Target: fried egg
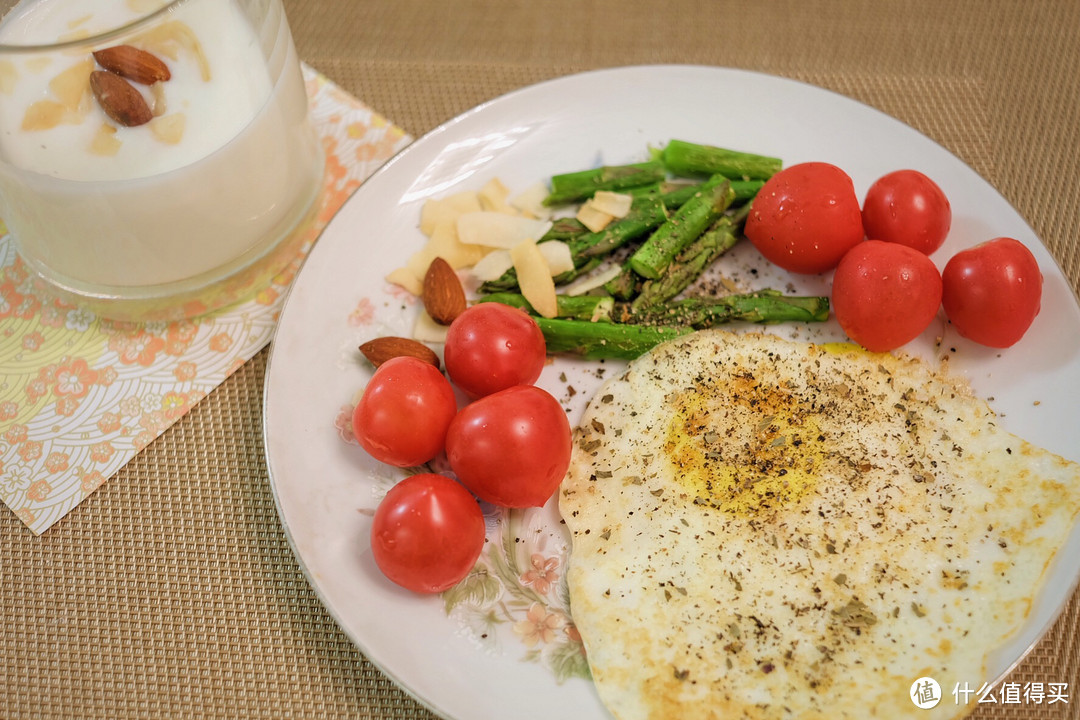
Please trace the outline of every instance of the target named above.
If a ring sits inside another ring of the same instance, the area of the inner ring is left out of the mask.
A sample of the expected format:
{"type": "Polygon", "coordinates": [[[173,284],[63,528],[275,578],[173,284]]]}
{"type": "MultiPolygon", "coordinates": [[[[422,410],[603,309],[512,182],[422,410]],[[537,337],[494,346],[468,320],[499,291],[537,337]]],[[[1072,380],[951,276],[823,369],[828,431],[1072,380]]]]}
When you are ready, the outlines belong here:
{"type": "Polygon", "coordinates": [[[964,381],[931,369],[924,361],[866,352],[849,345],[812,345],[768,335],[709,330],[670,341],[637,359],[596,393],[576,430],[573,459],[559,494],[560,511],[573,537],[568,572],[571,613],[583,639],[597,692],[619,720],[701,719],[957,717],[973,709],[948,697],[951,682],[987,683],[986,658],[1022,624],[1054,553],[1063,544],[1080,507],[1080,466],[1007,433],[964,381]],[[939,678],[945,698],[932,710],[918,710],[910,694],[915,679],[939,678]]]}

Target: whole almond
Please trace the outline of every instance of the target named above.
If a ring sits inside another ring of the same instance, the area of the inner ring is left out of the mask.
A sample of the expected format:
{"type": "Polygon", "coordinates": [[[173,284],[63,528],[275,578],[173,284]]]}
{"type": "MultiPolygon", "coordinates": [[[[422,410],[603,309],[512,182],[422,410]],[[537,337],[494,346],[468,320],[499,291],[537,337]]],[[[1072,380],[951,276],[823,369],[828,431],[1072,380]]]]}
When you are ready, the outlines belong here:
{"type": "Polygon", "coordinates": [[[467,303],[464,289],[458,276],[448,262],[440,257],[436,257],[428,267],[423,282],[423,300],[425,309],[430,317],[438,324],[448,325],[467,308],[467,303]]]}
{"type": "Polygon", "coordinates": [[[437,368],[441,368],[439,358],[433,350],[419,342],[408,338],[392,336],[386,336],[373,339],[359,346],[361,353],[376,367],[393,358],[403,356],[414,357],[430,364],[437,368]]]}
{"type": "Polygon", "coordinates": [[[93,71],[90,76],[91,89],[100,106],[109,117],[120,125],[131,127],[141,125],[150,121],[153,116],[150,108],[143,96],[129,83],[117,74],[107,71],[93,71]]]}
{"type": "Polygon", "coordinates": [[[94,58],[101,67],[134,82],[147,85],[162,81],[168,81],[171,77],[171,73],[168,67],[163,61],[153,54],[129,45],[118,45],[93,52],[94,58]]]}

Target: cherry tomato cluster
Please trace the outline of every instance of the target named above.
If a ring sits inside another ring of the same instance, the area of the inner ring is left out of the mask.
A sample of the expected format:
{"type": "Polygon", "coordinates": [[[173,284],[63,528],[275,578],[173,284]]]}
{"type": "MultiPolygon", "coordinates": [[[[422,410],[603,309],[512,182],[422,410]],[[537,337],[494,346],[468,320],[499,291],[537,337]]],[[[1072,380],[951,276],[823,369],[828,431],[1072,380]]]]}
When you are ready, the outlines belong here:
{"type": "Polygon", "coordinates": [[[916,170],[904,169],[886,174],[871,185],[861,206],[850,177],[840,168],[825,162],[808,162],[791,166],[774,175],[759,191],[746,222],[745,234],[766,259],[791,272],[813,274],[834,270],[831,302],[838,322],[849,337],[871,351],[891,351],[918,337],[931,323],[941,307],[961,335],[983,345],[1004,348],[1015,344],[1028,330],[1041,308],[1042,274],[1030,250],[1014,238],[996,238],[955,253],[940,272],[929,256],[943,245],[952,224],[951,206],[945,194],[933,180],[916,170]]]}
{"type": "Polygon", "coordinates": [[[371,535],[372,554],[380,570],[395,583],[418,592],[440,592],[456,584],[473,568],[486,538],[483,515],[476,498],[503,507],[542,506],[553,493],[570,465],[571,431],[564,409],[550,393],[535,385],[546,360],[546,343],[537,323],[522,310],[494,302],[472,306],[451,321],[443,354],[448,379],[436,366],[415,357],[399,356],[379,365],[352,413],[353,431],[363,448],[377,460],[402,468],[422,465],[444,453],[455,478],[431,473],[412,475],[395,485],[376,509],[371,535]],[[453,385],[462,390],[470,400],[459,411],[453,385]]]}

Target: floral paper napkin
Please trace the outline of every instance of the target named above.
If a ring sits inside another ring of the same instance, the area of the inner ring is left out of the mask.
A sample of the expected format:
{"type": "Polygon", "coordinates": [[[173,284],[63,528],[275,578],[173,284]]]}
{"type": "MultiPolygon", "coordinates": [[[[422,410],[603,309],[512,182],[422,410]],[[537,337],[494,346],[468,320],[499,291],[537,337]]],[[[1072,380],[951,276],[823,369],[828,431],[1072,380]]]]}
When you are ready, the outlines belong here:
{"type": "Polygon", "coordinates": [[[195,320],[137,325],[100,320],[91,312],[57,301],[39,289],[38,281],[17,256],[10,236],[0,220],[0,499],[34,532],[40,534],[56,523],[270,341],[287,288],[319,233],[343,202],[373,171],[412,140],[409,136],[308,66],[303,67],[314,124],[322,140],[327,160],[326,186],[318,217],[295,260],[251,299],[195,320]]]}

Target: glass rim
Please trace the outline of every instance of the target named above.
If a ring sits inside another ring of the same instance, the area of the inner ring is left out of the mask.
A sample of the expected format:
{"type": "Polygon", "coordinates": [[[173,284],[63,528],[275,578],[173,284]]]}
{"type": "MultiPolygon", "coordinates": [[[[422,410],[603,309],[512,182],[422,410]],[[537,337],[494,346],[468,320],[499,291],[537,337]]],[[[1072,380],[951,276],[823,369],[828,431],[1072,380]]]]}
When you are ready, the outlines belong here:
{"type": "MultiPolygon", "coordinates": [[[[9,54],[27,54],[67,50],[84,46],[101,44],[130,33],[170,12],[179,5],[185,4],[190,0],[169,0],[164,5],[122,25],[87,36],[68,40],[46,43],[20,44],[11,44],[0,42],[0,55],[9,54]]],[[[8,21],[10,14],[22,3],[16,3],[0,19],[0,27],[8,21]]]]}

